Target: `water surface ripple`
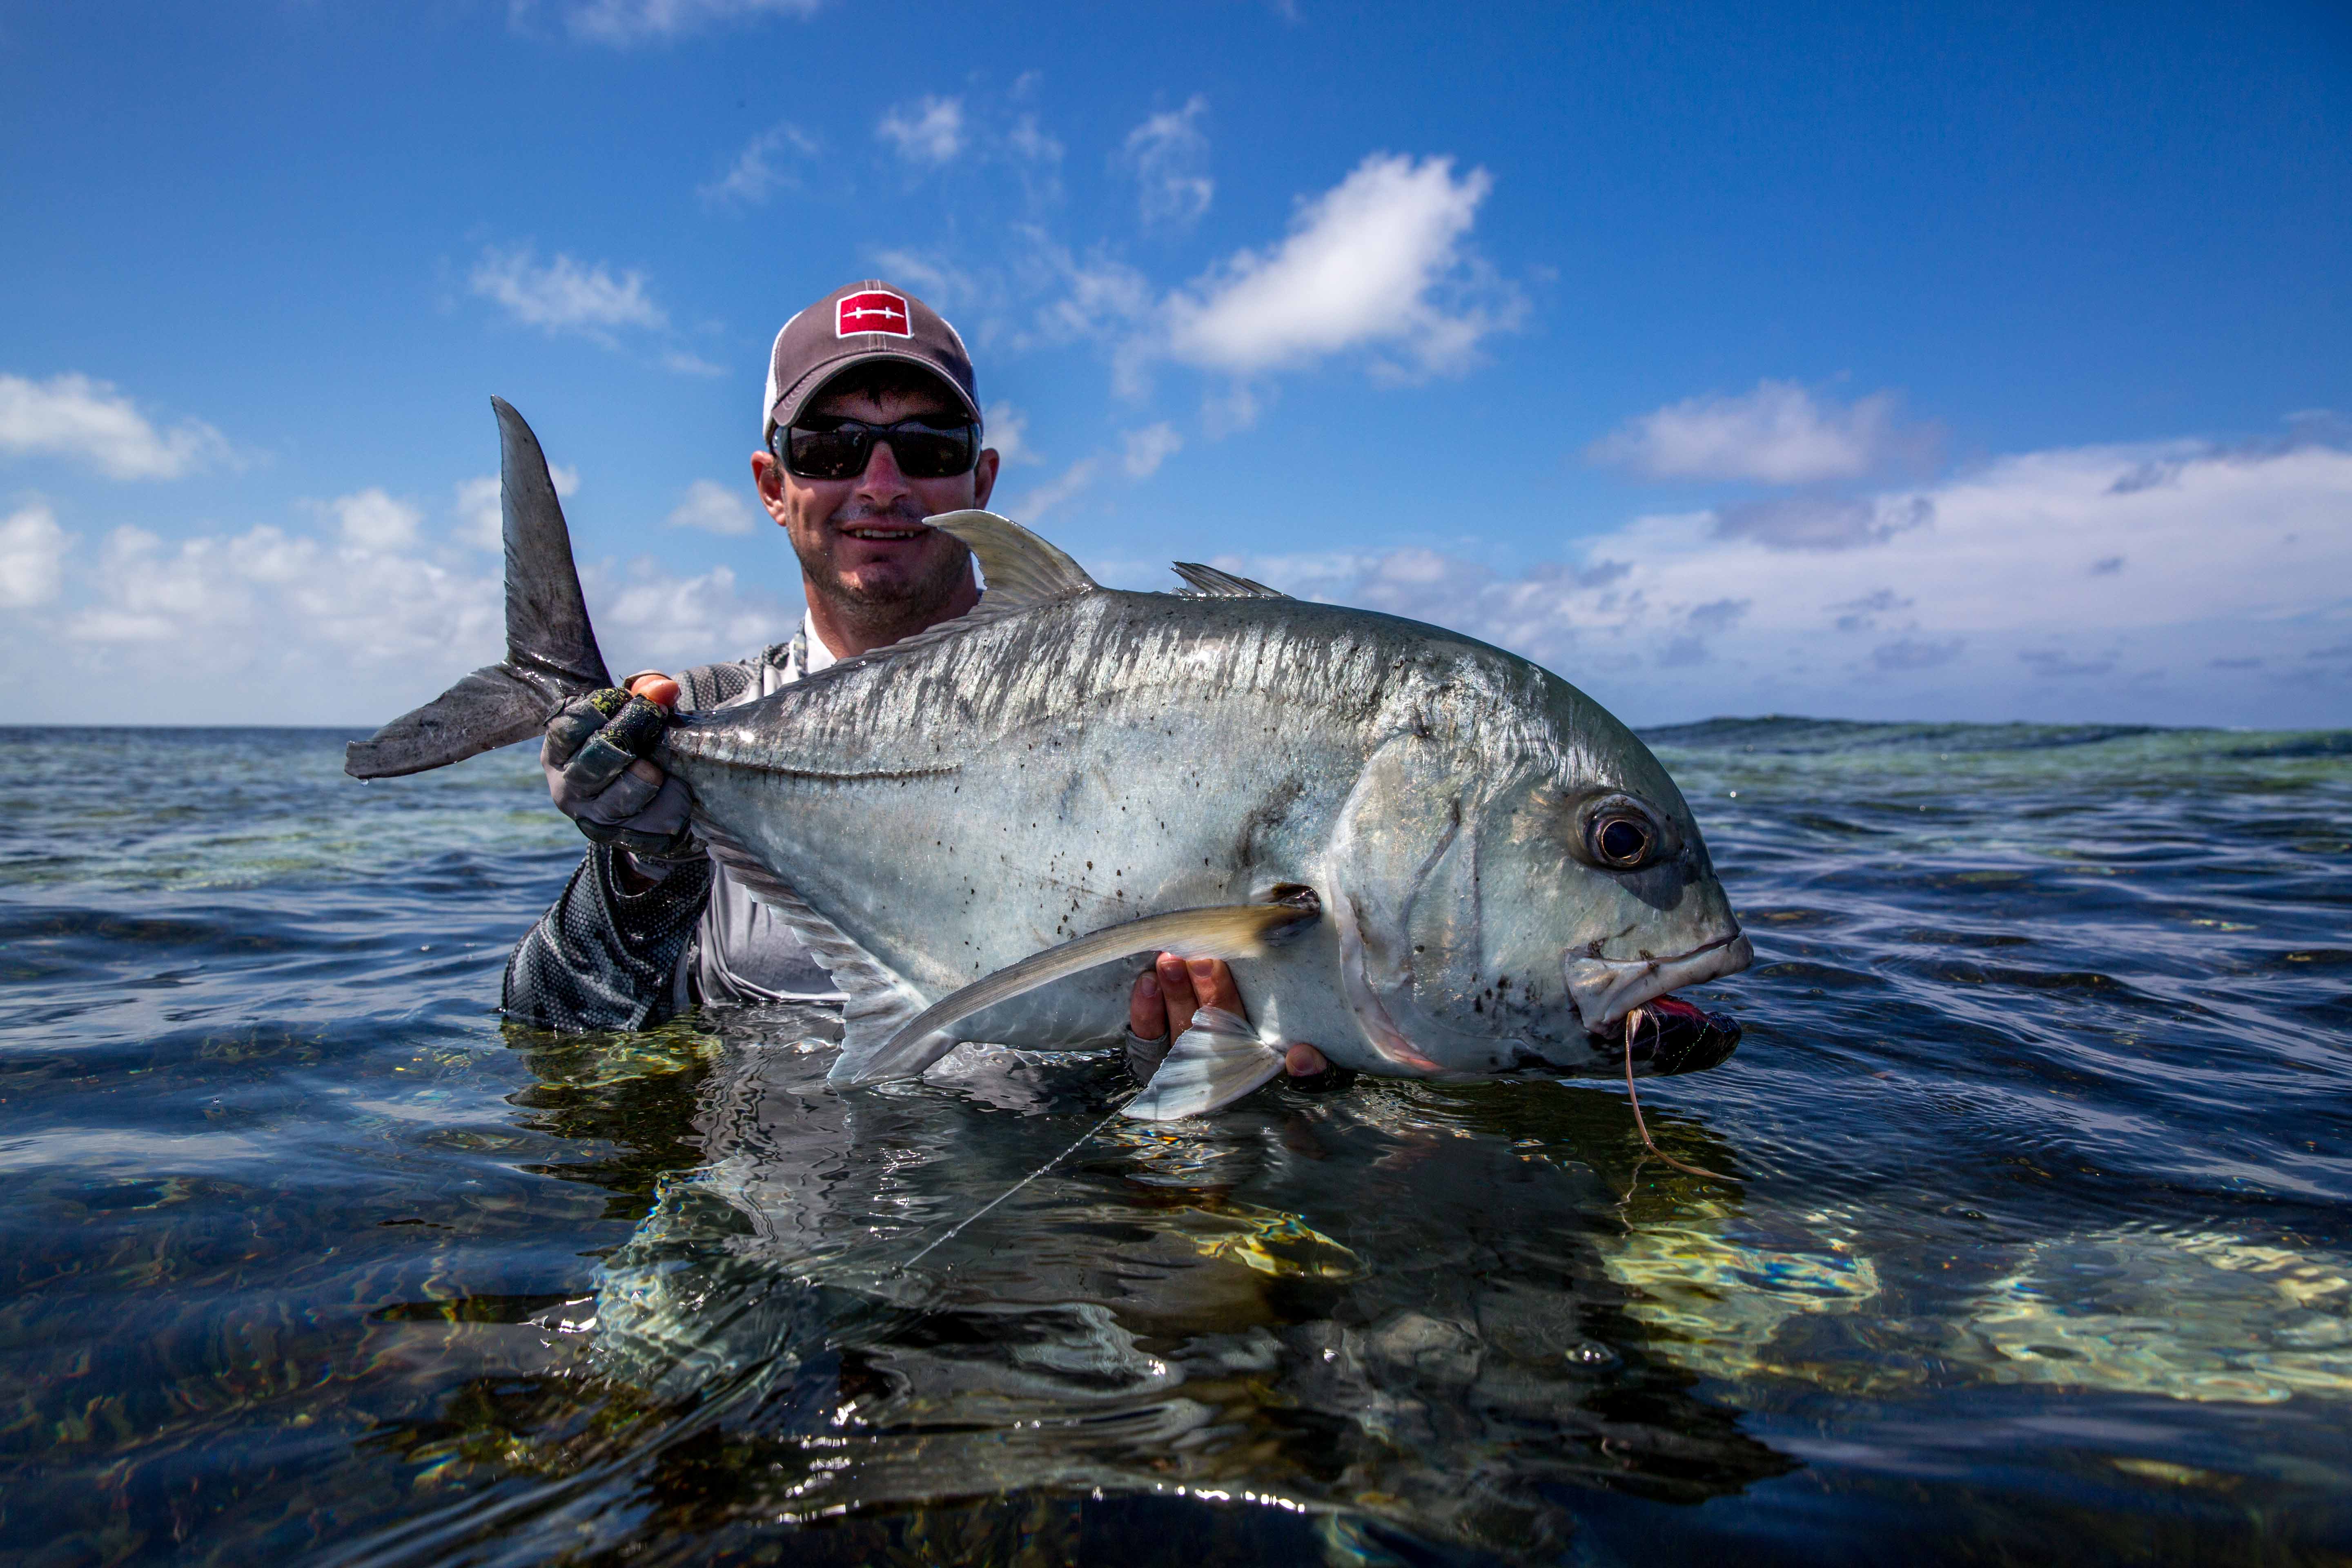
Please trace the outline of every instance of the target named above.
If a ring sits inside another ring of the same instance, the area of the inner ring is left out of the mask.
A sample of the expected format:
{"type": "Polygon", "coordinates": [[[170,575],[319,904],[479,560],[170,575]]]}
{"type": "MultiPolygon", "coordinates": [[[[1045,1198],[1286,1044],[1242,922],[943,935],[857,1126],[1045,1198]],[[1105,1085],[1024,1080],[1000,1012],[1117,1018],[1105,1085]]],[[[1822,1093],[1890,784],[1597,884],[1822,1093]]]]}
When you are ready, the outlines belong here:
{"type": "Polygon", "coordinates": [[[1772,719],[1680,727],[1650,737],[1692,801],[1759,954],[1750,973],[1693,994],[1748,1027],[1729,1064],[1644,1092],[1661,1144],[1725,1184],[1643,1160],[1621,1088],[1372,1083],[1319,1099],[1276,1088],[1195,1126],[1113,1126],[910,1270],[902,1261],[1096,1124],[1124,1079],[1109,1061],[967,1049],[922,1083],[836,1096],[823,1085],[834,1021],[805,1008],[702,1016],[633,1037],[560,1037],[504,1026],[494,1011],[501,961],[578,854],[525,752],[367,788],[340,776],[341,733],[282,731],[0,731],[0,1552],[22,1563],[1627,1563],[1737,1551],[1748,1563],[2056,1561],[2341,1562],[2352,1539],[2352,736],[2095,728],[1861,725],[1772,719]]]}

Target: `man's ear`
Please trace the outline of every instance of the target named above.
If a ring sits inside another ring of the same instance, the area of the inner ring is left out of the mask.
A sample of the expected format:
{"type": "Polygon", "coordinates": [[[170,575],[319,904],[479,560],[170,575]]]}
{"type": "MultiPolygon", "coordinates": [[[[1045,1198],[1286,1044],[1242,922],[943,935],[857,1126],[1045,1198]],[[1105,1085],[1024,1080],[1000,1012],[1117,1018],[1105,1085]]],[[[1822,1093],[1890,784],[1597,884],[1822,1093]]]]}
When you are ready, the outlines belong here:
{"type": "Polygon", "coordinates": [[[974,509],[983,509],[987,506],[999,469],[1001,459],[997,450],[992,447],[983,449],[980,455],[974,471],[974,509]]]}
{"type": "Polygon", "coordinates": [[[788,515],[783,491],[783,469],[771,452],[760,451],[751,455],[751,460],[755,487],[763,506],[775,522],[781,526],[788,526],[788,515]]]}

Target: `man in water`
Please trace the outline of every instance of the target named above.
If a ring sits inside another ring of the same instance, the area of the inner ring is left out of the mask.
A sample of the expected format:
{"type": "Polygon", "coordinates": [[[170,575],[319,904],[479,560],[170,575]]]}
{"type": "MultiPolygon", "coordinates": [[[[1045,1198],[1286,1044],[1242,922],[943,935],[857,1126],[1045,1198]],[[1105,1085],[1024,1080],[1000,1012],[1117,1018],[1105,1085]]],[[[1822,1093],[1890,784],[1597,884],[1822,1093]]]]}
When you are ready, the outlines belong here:
{"type": "MultiPolygon", "coordinates": [[[[960,334],[918,298],[876,280],[837,289],[787,321],[773,342],[762,406],[763,447],[750,459],[761,503],[789,536],[802,570],[807,610],[794,637],[737,662],[695,667],[677,678],[648,671],[568,706],[548,724],[542,759],[552,800],[593,842],[562,896],[516,947],[505,973],[504,1010],[518,1022],[561,1029],[641,1027],[697,1004],[840,999],[828,973],[789,930],[708,856],[691,834],[686,789],[646,757],[661,733],[663,708],[708,709],[752,700],[848,658],[889,646],[970,611],[981,599],[971,554],[959,541],[922,522],[929,515],[986,505],[998,473],[999,453],[984,446],[972,369],[960,334]]],[[[1202,1005],[1244,1012],[1227,965],[1164,955],[1137,983],[1131,1000],[1129,1064],[1146,1079],[1202,1005]]],[[[1313,1046],[1295,1045],[1285,1063],[1296,1081],[1320,1087],[1328,1067],[1313,1046]]]]}

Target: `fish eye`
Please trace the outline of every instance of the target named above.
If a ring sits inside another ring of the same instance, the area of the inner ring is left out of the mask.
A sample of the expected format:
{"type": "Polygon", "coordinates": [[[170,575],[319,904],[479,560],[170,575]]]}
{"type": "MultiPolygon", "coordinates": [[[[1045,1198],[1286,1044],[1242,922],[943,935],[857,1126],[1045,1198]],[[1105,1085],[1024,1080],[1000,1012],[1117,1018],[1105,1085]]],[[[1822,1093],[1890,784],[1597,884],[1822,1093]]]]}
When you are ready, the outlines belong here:
{"type": "Polygon", "coordinates": [[[1619,790],[1585,795],[1576,805],[1568,840],[1572,856],[1589,865],[1611,872],[1634,872],[1673,857],[1679,850],[1679,837],[1670,822],[1640,799],[1619,790]]]}
{"type": "Polygon", "coordinates": [[[1597,815],[1590,826],[1588,841],[1596,862],[1614,869],[1633,869],[1648,862],[1657,843],[1657,835],[1647,820],[1629,813],[1597,815]]]}

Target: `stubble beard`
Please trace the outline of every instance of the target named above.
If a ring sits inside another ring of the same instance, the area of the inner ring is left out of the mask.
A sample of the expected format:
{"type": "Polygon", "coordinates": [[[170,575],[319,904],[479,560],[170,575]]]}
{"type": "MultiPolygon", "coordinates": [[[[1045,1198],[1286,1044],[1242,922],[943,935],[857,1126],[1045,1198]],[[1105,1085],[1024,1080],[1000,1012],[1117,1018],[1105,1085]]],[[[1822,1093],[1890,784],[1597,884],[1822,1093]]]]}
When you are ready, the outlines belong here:
{"type": "MultiPolygon", "coordinates": [[[[966,553],[962,549],[938,552],[935,563],[912,579],[887,579],[867,585],[847,581],[827,553],[803,549],[794,542],[805,583],[824,600],[834,617],[868,639],[895,641],[945,619],[967,573],[966,553]]],[[[925,521],[911,500],[903,500],[890,507],[879,509],[859,503],[845,504],[827,521],[831,528],[883,519],[917,526],[925,521]]]]}

